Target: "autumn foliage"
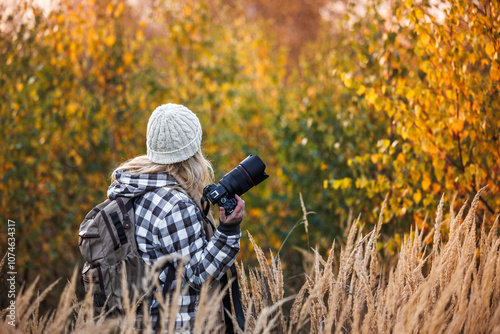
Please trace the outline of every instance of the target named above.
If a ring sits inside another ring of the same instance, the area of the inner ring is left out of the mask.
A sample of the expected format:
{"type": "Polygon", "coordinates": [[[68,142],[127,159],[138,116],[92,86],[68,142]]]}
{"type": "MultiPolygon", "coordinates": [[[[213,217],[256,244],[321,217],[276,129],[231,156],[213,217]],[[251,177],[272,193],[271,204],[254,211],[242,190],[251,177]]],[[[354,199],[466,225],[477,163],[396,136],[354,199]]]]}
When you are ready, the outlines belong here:
{"type": "MultiPolygon", "coordinates": [[[[438,204],[443,194],[457,208],[486,184],[475,213],[486,220],[477,220],[477,227],[491,227],[500,206],[500,94],[500,9],[497,1],[446,1],[437,8],[424,1],[370,2],[362,8],[345,4],[342,18],[320,20],[315,12],[316,25],[298,47],[297,39],[278,36],[268,15],[251,15],[251,4],[219,1],[155,1],[139,6],[125,1],[61,0],[59,5],[46,9],[30,2],[0,8],[0,135],[1,217],[17,221],[17,260],[19,282],[32,281],[40,274],[45,285],[70,272],[80,259],[77,246],[77,226],[92,207],[104,200],[111,170],[120,162],[145,152],[145,130],[148,117],[157,105],[168,102],[183,103],[199,115],[204,129],[203,147],[216,169],[219,178],[249,154],[258,153],[268,165],[269,181],[245,194],[247,209],[244,230],[249,230],[262,247],[295,254],[297,248],[310,252],[310,246],[328,250],[334,238],[347,234],[347,223],[359,213],[370,228],[382,217],[377,245],[383,258],[398,251],[412,222],[427,233],[434,225],[425,219],[438,204]],[[307,234],[303,227],[293,228],[296,221],[307,222],[307,234]],[[385,211],[381,214],[381,202],[389,194],[385,211]]],[[[301,256],[282,257],[284,270],[294,270],[302,265],[301,256]]],[[[241,259],[253,257],[248,239],[243,240],[241,259]]],[[[450,227],[442,226],[443,240],[448,240],[450,227]]],[[[297,16],[301,8],[290,8],[289,12],[297,16]]]]}

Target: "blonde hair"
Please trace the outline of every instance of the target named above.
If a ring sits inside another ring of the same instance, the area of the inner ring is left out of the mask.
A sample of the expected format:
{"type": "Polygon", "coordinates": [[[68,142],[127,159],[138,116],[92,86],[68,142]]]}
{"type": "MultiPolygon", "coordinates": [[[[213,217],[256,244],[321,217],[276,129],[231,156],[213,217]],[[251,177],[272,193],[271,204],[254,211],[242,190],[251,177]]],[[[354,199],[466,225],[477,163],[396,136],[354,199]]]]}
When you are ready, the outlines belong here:
{"type": "Polygon", "coordinates": [[[139,156],[131,159],[123,163],[112,172],[111,177],[113,183],[116,179],[116,173],[120,171],[125,171],[133,175],[141,174],[160,173],[165,173],[173,176],[182,178],[184,180],[177,180],[188,194],[195,193],[201,196],[203,192],[203,188],[207,185],[213,182],[214,173],[210,162],[204,156],[200,150],[188,159],[179,163],[169,164],[160,164],[152,162],[146,155],[139,156]]]}

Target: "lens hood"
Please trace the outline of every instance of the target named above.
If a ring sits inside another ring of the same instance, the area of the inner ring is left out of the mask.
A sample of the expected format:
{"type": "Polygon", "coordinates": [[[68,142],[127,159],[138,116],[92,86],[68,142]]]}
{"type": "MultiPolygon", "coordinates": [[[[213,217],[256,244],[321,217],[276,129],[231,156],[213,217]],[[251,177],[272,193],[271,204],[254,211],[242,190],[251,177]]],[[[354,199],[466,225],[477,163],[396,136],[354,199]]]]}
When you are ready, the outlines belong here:
{"type": "Polygon", "coordinates": [[[244,168],[248,175],[251,179],[254,186],[258,185],[260,183],[269,177],[265,172],[266,165],[264,163],[257,155],[250,155],[239,164],[244,168]]]}

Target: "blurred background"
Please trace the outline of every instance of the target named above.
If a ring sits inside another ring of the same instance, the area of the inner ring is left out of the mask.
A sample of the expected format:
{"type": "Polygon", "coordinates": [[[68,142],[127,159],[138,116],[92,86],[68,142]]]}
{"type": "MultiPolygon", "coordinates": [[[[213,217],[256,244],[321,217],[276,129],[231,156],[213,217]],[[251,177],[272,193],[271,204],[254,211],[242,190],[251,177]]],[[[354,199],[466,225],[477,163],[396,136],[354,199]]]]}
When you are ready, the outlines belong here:
{"type": "MultiPolygon", "coordinates": [[[[82,262],[77,243],[79,225],[87,212],[105,199],[111,171],[121,162],[146,152],[145,139],[147,119],[158,105],[170,102],[182,104],[197,113],[203,125],[203,150],[214,165],[217,181],[249,154],[257,154],[267,163],[268,180],[245,194],[246,208],[240,259],[251,267],[255,262],[246,230],[251,233],[263,250],[280,251],[288,294],[303,283],[304,262],[315,247],[324,255],[336,239],[336,248],[341,247],[347,225],[359,215],[367,230],[377,222],[383,199],[388,195],[381,240],[378,247],[389,262],[411,224],[429,230],[442,195],[455,209],[484,185],[489,185],[478,213],[492,223],[500,207],[499,184],[500,167],[499,62],[500,35],[499,4],[488,1],[373,1],[359,2],[318,0],[298,1],[233,0],[133,1],[62,0],[58,1],[0,1],[0,154],[2,238],[0,242],[2,256],[7,252],[7,219],[16,221],[16,263],[18,286],[39,276],[41,288],[61,277],[65,280],[82,262]]],[[[6,275],[2,272],[0,285],[4,290],[6,275]]]]}

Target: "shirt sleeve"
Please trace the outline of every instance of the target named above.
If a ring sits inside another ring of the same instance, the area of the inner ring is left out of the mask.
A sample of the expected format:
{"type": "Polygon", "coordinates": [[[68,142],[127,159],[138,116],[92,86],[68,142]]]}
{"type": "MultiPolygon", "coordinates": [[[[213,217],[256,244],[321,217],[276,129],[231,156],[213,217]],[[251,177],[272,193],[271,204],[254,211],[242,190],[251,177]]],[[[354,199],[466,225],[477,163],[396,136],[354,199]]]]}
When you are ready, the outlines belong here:
{"type": "Polygon", "coordinates": [[[200,210],[191,201],[180,200],[173,207],[166,215],[166,216],[158,221],[158,239],[162,253],[167,254],[172,254],[176,253],[182,256],[186,259],[185,266],[185,277],[190,286],[196,290],[201,289],[201,285],[210,278],[219,280],[235,261],[240,248],[240,241],[241,233],[239,224],[217,228],[211,240],[207,241],[203,226],[203,222],[200,210]]]}

